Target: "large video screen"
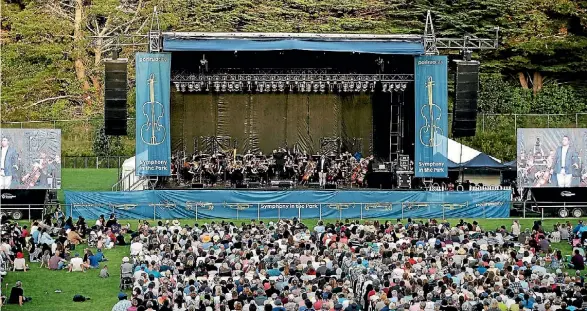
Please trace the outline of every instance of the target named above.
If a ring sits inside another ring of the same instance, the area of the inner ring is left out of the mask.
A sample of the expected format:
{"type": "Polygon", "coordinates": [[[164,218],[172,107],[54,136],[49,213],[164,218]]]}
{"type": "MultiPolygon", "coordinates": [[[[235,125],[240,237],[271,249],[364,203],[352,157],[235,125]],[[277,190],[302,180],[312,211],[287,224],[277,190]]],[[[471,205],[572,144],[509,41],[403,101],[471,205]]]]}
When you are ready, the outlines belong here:
{"type": "Polygon", "coordinates": [[[587,187],[587,129],[582,128],[562,129],[554,129],[550,128],[534,129],[526,128],[517,130],[517,166],[518,184],[523,187],[587,187]]]}
{"type": "Polygon", "coordinates": [[[0,189],[59,189],[61,185],[61,130],[57,129],[0,129],[1,145],[0,172],[0,189]]]}

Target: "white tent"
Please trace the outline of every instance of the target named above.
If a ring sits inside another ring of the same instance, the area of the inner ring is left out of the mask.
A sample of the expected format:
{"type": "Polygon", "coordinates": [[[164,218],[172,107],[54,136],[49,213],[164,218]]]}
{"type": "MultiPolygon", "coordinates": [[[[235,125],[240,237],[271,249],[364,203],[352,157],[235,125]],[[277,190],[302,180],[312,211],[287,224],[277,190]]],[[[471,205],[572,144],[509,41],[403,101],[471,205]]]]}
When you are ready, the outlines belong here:
{"type": "Polygon", "coordinates": [[[121,176],[122,180],[121,189],[123,191],[130,191],[143,190],[148,187],[148,180],[142,179],[138,176],[135,175],[135,156],[125,160],[122,165],[121,176]]]}
{"type": "MultiPolygon", "coordinates": [[[[459,164],[467,162],[478,156],[481,152],[460,143],[451,139],[448,139],[448,159],[454,163],[459,164]],[[461,153],[461,146],[462,148],[462,156],[461,153]]],[[[501,163],[501,160],[500,160],[491,156],[490,157],[501,163]]]]}

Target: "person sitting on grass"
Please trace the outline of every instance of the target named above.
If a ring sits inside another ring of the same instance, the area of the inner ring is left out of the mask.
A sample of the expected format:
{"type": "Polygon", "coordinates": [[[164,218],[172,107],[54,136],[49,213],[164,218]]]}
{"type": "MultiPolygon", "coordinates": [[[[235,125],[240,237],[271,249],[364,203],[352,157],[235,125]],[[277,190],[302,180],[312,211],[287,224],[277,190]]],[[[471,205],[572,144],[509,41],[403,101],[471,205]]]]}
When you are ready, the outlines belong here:
{"type": "Polygon", "coordinates": [[[51,270],[60,270],[64,268],[66,263],[66,261],[61,257],[61,253],[60,251],[56,251],[55,253],[49,260],[48,268],[51,270]]]}
{"type": "Polygon", "coordinates": [[[24,297],[24,292],[22,288],[22,283],[21,281],[17,281],[15,285],[12,289],[10,295],[10,296],[7,302],[9,304],[17,304],[21,306],[26,302],[30,301],[30,298],[28,298],[24,297]]]}
{"type": "Polygon", "coordinates": [[[104,266],[101,270],[99,275],[101,279],[102,278],[108,278],[109,276],[108,268],[107,265],[104,265],[104,266]]]}
{"type": "Polygon", "coordinates": [[[81,257],[80,259],[79,253],[76,253],[74,258],[70,259],[69,270],[68,272],[79,272],[77,271],[85,272],[83,259],[81,257]]]}
{"type": "Polygon", "coordinates": [[[16,255],[16,257],[14,260],[13,265],[13,271],[20,271],[27,272],[28,268],[25,261],[24,256],[22,252],[18,252],[16,255]]]}
{"type": "Polygon", "coordinates": [[[571,258],[571,262],[569,265],[569,267],[574,269],[577,270],[584,270],[585,268],[584,259],[579,250],[576,249],[574,252],[574,256],[571,258]]]}
{"type": "Polygon", "coordinates": [[[77,245],[83,243],[83,240],[81,236],[76,232],[75,228],[71,229],[69,229],[66,231],[67,237],[67,239],[71,245],[72,244],[77,245]]]}
{"type": "Polygon", "coordinates": [[[99,263],[100,262],[104,262],[109,260],[104,256],[104,255],[101,249],[97,249],[97,251],[95,255],[99,263]]]}
{"type": "Polygon", "coordinates": [[[99,263],[96,256],[94,256],[91,250],[87,249],[85,249],[84,262],[84,268],[89,269],[97,268],[99,267],[99,263]]]}
{"type": "Polygon", "coordinates": [[[44,266],[47,268],[49,268],[49,263],[51,256],[51,254],[49,250],[45,250],[41,258],[41,261],[40,268],[43,268],[44,266]]]}

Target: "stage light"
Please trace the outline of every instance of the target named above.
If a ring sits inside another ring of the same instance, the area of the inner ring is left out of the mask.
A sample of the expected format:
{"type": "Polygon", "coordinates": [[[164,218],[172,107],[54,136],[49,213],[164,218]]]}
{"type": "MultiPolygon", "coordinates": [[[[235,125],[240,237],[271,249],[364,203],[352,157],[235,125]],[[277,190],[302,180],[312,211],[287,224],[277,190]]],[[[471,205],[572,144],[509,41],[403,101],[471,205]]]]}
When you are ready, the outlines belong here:
{"type": "Polygon", "coordinates": [[[226,92],[227,87],[227,83],[222,83],[222,89],[221,87],[222,92],[226,92]]]}
{"type": "Polygon", "coordinates": [[[201,83],[197,82],[199,83],[195,83],[194,88],[195,92],[200,92],[201,90],[201,85],[202,87],[201,83]]]}
{"type": "Polygon", "coordinates": [[[188,86],[188,88],[189,92],[193,92],[194,91],[194,87],[193,83],[189,83],[188,86]]]}
{"type": "Polygon", "coordinates": [[[229,92],[233,92],[234,88],[233,87],[233,83],[228,83],[228,90],[229,92]]]}
{"type": "Polygon", "coordinates": [[[313,89],[315,93],[319,91],[320,87],[319,87],[318,83],[314,83],[313,88],[313,89]]]}
{"type": "Polygon", "coordinates": [[[383,83],[385,84],[382,84],[382,92],[387,92],[388,88],[388,84],[387,83],[383,83]]]}
{"type": "Polygon", "coordinates": [[[174,82],[175,88],[176,86],[176,91],[179,92],[180,92],[180,83],[178,82],[174,82]]]}
{"type": "Polygon", "coordinates": [[[325,92],[326,87],[324,83],[320,83],[320,92],[323,93],[325,92]]]}

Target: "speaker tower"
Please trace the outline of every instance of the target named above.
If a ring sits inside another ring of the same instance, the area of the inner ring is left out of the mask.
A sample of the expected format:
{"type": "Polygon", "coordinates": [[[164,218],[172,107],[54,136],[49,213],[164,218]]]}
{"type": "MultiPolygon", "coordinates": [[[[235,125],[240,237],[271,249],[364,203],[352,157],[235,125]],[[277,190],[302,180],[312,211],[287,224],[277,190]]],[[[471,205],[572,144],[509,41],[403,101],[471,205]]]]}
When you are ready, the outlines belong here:
{"type": "Polygon", "coordinates": [[[456,60],[455,90],[455,100],[453,112],[452,131],[453,138],[467,137],[474,136],[476,132],[477,112],[479,85],[479,61],[472,61],[456,60]]]}
{"type": "Polygon", "coordinates": [[[105,122],[104,126],[106,135],[122,136],[127,135],[127,59],[112,59],[108,60],[105,60],[105,92],[104,94],[105,104],[104,118],[105,122]]]}

